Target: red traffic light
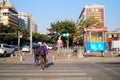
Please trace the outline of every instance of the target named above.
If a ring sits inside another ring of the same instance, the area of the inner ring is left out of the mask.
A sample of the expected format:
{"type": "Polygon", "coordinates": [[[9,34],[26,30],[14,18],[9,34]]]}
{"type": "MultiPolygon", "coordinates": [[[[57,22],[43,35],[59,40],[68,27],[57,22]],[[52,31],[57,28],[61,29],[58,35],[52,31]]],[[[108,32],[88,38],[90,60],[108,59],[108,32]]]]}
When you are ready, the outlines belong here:
{"type": "Polygon", "coordinates": [[[19,32],[20,35],[24,34],[22,33],[24,32],[19,32]]]}

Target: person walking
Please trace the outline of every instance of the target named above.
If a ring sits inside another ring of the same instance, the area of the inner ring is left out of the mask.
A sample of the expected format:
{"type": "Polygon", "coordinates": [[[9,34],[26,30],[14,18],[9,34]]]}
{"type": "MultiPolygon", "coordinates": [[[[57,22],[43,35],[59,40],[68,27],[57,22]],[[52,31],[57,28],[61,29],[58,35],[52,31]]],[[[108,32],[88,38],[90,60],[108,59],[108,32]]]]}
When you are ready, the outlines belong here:
{"type": "Polygon", "coordinates": [[[45,69],[46,65],[46,57],[48,54],[48,50],[46,44],[46,42],[42,42],[42,45],[40,51],[40,57],[41,67],[41,71],[43,71],[45,69]]]}
{"type": "Polygon", "coordinates": [[[37,43],[34,47],[34,58],[35,66],[39,66],[39,62],[40,50],[40,45],[38,44],[37,43]]]}

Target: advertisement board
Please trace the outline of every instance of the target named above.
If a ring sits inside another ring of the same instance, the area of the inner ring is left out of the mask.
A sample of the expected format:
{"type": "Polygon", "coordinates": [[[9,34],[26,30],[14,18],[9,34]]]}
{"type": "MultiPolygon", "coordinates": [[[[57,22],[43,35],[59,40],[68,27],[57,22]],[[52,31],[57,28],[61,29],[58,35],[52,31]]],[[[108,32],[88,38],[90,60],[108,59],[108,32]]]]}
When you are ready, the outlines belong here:
{"type": "Polygon", "coordinates": [[[105,51],[107,49],[106,44],[106,42],[87,42],[86,46],[86,50],[93,51],[105,51]]]}

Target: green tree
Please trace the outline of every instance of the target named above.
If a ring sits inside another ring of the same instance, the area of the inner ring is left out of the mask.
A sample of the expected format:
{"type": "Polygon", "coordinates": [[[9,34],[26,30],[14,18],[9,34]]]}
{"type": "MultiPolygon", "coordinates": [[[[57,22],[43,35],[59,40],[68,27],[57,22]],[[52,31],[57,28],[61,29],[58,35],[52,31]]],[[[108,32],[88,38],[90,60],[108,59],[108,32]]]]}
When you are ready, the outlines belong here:
{"type": "Polygon", "coordinates": [[[95,27],[93,28],[98,28],[102,27],[102,26],[98,19],[92,18],[92,17],[87,19],[83,21],[80,21],[78,24],[78,25],[83,28],[87,28],[91,26],[95,27]]]}
{"type": "Polygon", "coordinates": [[[17,46],[18,38],[18,31],[22,31],[23,33],[21,40],[21,43],[28,41],[29,41],[29,35],[30,37],[29,32],[27,29],[22,29],[18,27],[10,26],[9,27],[5,25],[1,24],[0,25],[0,35],[1,33],[0,37],[0,41],[5,43],[12,44],[16,44],[17,46]]]}
{"type": "MultiPolygon", "coordinates": [[[[64,21],[59,21],[51,23],[51,28],[47,29],[50,31],[57,31],[57,34],[55,35],[50,35],[50,40],[52,43],[56,43],[60,34],[61,35],[64,33],[69,33],[70,34],[69,39],[71,45],[73,41],[73,37],[75,33],[75,23],[72,21],[66,20],[64,21]]],[[[66,38],[64,37],[62,37],[63,42],[66,44],[66,38]]]]}
{"type": "Polygon", "coordinates": [[[12,42],[16,41],[16,36],[17,38],[16,33],[16,28],[12,26],[9,26],[9,27],[5,25],[1,24],[0,25],[0,32],[1,36],[0,34],[0,40],[1,42],[5,42],[9,44],[14,43],[12,42]]]}

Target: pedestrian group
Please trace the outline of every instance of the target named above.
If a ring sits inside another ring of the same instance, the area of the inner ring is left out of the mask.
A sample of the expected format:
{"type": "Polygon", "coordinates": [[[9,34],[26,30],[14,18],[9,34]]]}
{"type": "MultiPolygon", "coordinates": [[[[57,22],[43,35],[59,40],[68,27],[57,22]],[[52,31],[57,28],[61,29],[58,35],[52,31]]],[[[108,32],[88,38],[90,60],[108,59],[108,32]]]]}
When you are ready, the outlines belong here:
{"type": "Polygon", "coordinates": [[[40,66],[41,66],[41,71],[43,71],[46,68],[46,62],[47,60],[46,60],[46,56],[48,55],[48,50],[46,45],[46,42],[42,42],[42,45],[39,44],[37,44],[33,47],[33,51],[34,53],[33,53],[34,54],[34,62],[35,62],[35,66],[39,66],[39,63],[40,63],[40,66]],[[40,62],[39,62],[40,61],[40,62]]]}

